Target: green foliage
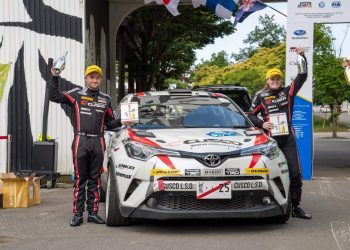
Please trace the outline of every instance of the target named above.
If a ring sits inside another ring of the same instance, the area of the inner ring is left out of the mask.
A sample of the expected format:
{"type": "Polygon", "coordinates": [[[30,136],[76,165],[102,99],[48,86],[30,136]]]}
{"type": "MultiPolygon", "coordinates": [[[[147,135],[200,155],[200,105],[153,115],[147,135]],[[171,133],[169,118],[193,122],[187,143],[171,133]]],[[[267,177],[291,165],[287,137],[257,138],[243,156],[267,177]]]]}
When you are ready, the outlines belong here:
{"type": "Polygon", "coordinates": [[[322,24],[315,25],[314,52],[314,65],[313,69],[314,77],[313,81],[314,85],[314,102],[319,105],[326,104],[332,107],[334,104],[339,105],[345,100],[349,100],[350,94],[350,86],[347,85],[344,75],[344,70],[341,65],[342,60],[336,57],[332,47],[332,35],[329,27],[322,24]]]}
{"type": "MultiPolygon", "coordinates": [[[[313,126],[314,132],[331,132],[332,130],[332,123],[331,119],[325,119],[317,116],[313,116],[313,126]]],[[[346,125],[340,124],[339,125],[337,129],[338,132],[347,132],[349,129],[346,125]]]]}
{"type": "Polygon", "coordinates": [[[274,48],[260,48],[256,54],[244,62],[235,64],[225,67],[220,68],[217,66],[203,66],[196,71],[195,77],[195,85],[224,84],[228,84],[239,83],[249,89],[251,93],[255,93],[263,87],[265,83],[265,75],[268,69],[276,67],[283,70],[285,67],[285,43],[284,43],[274,48]]]}
{"type": "Polygon", "coordinates": [[[210,59],[208,60],[202,60],[202,62],[197,66],[198,68],[204,66],[213,66],[224,67],[230,65],[231,63],[229,56],[226,52],[222,50],[221,52],[215,53],[212,54],[210,59]]]}
{"type": "Polygon", "coordinates": [[[314,56],[313,79],[314,89],[313,87],[314,102],[319,105],[324,104],[331,106],[331,119],[332,123],[333,137],[337,136],[338,119],[341,112],[340,107],[343,101],[350,99],[350,86],[346,84],[346,81],[344,75],[344,70],[341,65],[342,60],[336,57],[335,51],[333,49],[333,37],[330,28],[323,24],[315,24],[314,49],[314,56]]]}
{"type": "Polygon", "coordinates": [[[258,48],[273,48],[279,45],[284,42],[285,42],[286,38],[286,31],[284,27],[275,22],[274,15],[270,16],[266,14],[263,16],[259,16],[259,25],[255,27],[253,31],[248,34],[247,38],[243,40],[243,44],[251,45],[248,47],[240,49],[239,53],[231,55],[237,62],[241,62],[250,58],[258,51],[258,48]]]}
{"type": "Polygon", "coordinates": [[[158,89],[163,89],[164,79],[171,78],[179,78],[184,74],[188,72],[195,59],[195,50],[214,42],[215,38],[224,36],[233,33],[234,29],[231,23],[217,17],[205,8],[194,9],[190,6],[180,6],[179,9],[181,15],[177,17],[172,16],[163,6],[147,6],[134,11],[128,18],[129,22],[132,26],[134,30],[134,36],[139,38],[139,46],[135,49],[128,50],[127,64],[129,65],[130,71],[134,72],[138,81],[142,82],[143,86],[143,90],[149,90],[152,86],[158,89]]]}
{"type": "Polygon", "coordinates": [[[189,87],[188,83],[183,82],[180,80],[172,78],[169,78],[165,80],[164,85],[164,89],[168,89],[171,83],[172,84],[176,84],[178,90],[179,89],[188,89],[189,87]]]}
{"type": "Polygon", "coordinates": [[[272,48],[279,45],[280,44],[286,39],[286,31],[284,27],[276,23],[274,19],[274,15],[270,16],[266,14],[265,13],[265,17],[261,16],[259,18],[259,26],[256,26],[254,30],[248,34],[248,36],[244,41],[245,44],[257,44],[258,46],[259,47],[272,48]]]}

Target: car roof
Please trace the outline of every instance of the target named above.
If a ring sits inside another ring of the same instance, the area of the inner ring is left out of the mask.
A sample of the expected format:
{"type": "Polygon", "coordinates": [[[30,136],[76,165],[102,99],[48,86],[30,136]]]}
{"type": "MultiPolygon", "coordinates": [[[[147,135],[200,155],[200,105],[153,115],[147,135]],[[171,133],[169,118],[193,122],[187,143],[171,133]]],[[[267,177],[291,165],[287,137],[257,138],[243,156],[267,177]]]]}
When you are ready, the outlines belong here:
{"type": "Polygon", "coordinates": [[[171,96],[171,95],[190,96],[202,96],[215,97],[215,94],[210,92],[204,91],[199,91],[185,90],[175,89],[177,90],[163,91],[156,91],[142,92],[138,92],[134,94],[130,94],[127,96],[136,96],[140,97],[145,96],[162,96],[167,95],[171,96]]]}
{"type": "Polygon", "coordinates": [[[131,93],[127,95],[123,98],[122,102],[127,102],[131,101],[133,97],[138,97],[157,96],[196,96],[214,98],[223,98],[228,99],[230,98],[223,94],[206,91],[201,90],[199,91],[195,91],[187,89],[175,89],[177,90],[159,91],[139,92],[135,93],[131,93]]]}
{"type": "Polygon", "coordinates": [[[209,85],[194,87],[193,90],[216,90],[214,91],[221,90],[230,90],[247,91],[248,93],[248,89],[245,87],[235,84],[223,84],[221,85],[209,85]]]}

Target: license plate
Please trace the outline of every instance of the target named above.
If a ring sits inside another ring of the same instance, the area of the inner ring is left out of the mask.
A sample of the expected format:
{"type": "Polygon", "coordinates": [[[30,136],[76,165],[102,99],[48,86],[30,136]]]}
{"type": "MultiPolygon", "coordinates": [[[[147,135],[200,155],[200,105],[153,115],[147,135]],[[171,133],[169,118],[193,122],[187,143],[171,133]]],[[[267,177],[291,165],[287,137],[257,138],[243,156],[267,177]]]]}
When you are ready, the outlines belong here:
{"type": "Polygon", "coordinates": [[[199,181],[197,184],[197,199],[230,199],[232,198],[232,194],[231,181],[199,181]]]}

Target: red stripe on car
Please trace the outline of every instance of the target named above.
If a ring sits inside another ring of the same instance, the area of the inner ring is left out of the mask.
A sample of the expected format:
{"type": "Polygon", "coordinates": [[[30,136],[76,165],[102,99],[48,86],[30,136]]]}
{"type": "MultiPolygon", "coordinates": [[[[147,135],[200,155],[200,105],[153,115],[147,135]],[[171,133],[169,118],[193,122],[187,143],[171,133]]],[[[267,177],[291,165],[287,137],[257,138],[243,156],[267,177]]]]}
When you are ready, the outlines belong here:
{"type": "MultiPolygon", "coordinates": [[[[162,147],[158,144],[154,142],[147,138],[145,138],[138,136],[130,129],[129,128],[128,132],[130,139],[133,141],[140,142],[138,143],[144,144],[149,146],[161,148],[162,147]]],[[[176,168],[168,156],[162,155],[157,157],[170,168],[172,169],[176,169],[176,168]]]]}
{"type": "Polygon", "coordinates": [[[250,163],[249,168],[253,168],[258,162],[261,158],[262,156],[263,155],[256,154],[252,156],[252,159],[250,163]]]}

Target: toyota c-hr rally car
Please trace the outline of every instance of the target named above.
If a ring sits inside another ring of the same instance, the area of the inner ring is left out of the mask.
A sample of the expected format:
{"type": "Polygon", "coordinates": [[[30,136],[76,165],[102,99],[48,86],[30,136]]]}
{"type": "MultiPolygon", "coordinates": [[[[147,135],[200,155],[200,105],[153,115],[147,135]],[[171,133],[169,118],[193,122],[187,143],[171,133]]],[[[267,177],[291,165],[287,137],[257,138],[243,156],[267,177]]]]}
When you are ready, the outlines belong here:
{"type": "Polygon", "coordinates": [[[289,179],[287,161],[273,139],[269,138],[260,130],[254,128],[241,109],[227,97],[222,94],[184,90],[172,90],[168,92],[152,92],[127,95],[122,102],[139,102],[139,122],[130,128],[124,128],[113,134],[109,140],[108,154],[108,168],[106,182],[106,224],[112,226],[128,225],[131,218],[166,219],[223,218],[263,218],[270,217],[277,222],[285,222],[290,218],[291,205],[289,191],[289,179]]]}

